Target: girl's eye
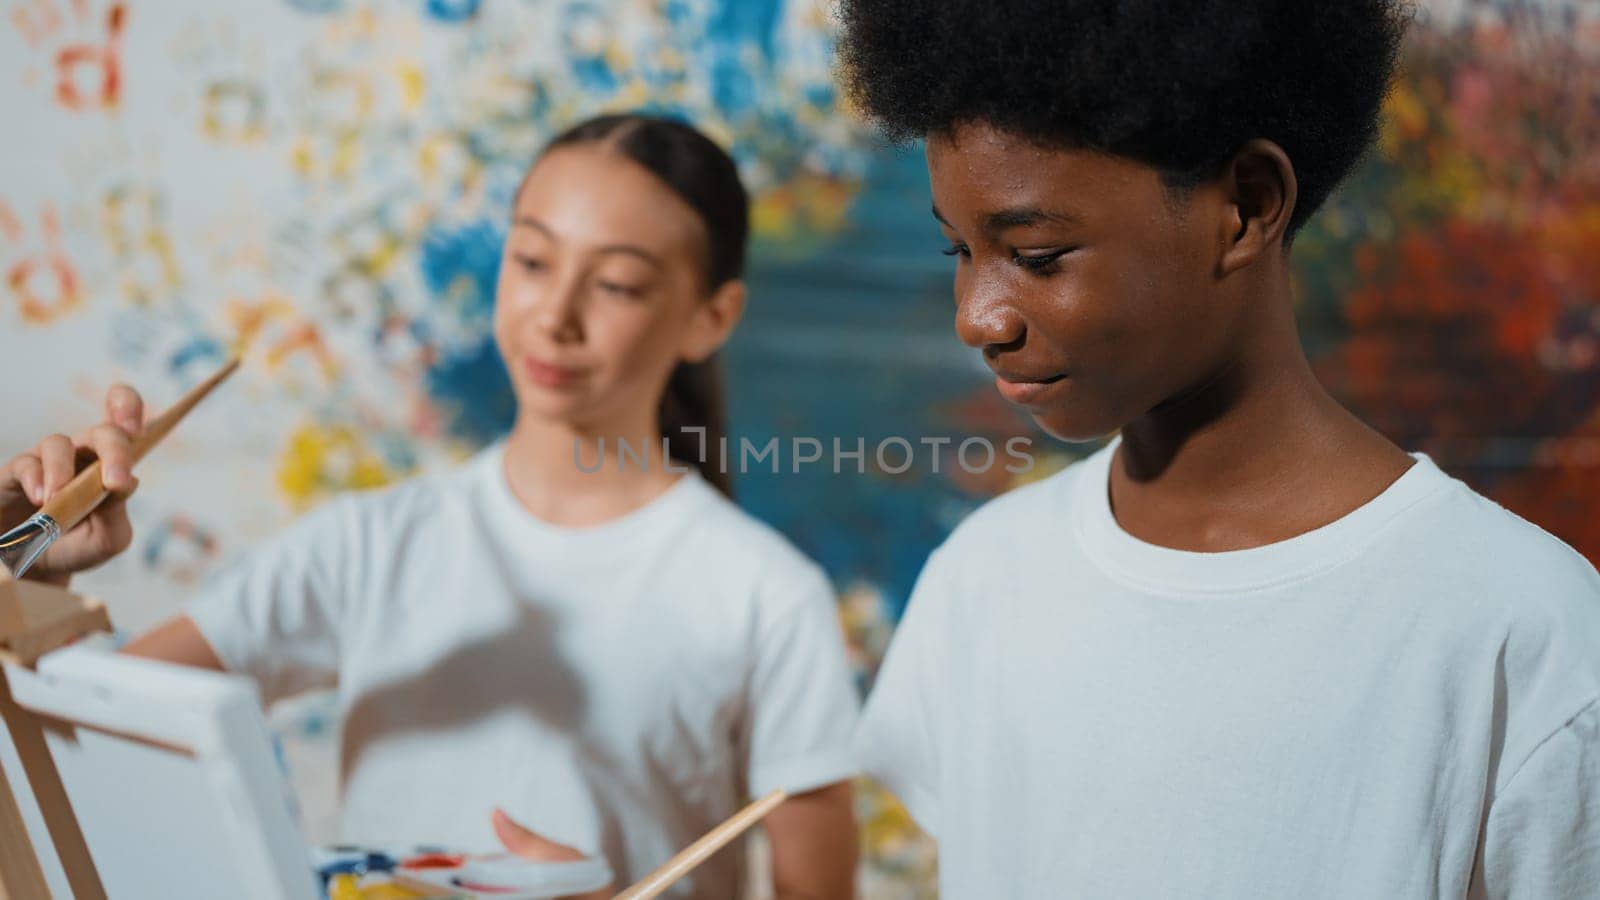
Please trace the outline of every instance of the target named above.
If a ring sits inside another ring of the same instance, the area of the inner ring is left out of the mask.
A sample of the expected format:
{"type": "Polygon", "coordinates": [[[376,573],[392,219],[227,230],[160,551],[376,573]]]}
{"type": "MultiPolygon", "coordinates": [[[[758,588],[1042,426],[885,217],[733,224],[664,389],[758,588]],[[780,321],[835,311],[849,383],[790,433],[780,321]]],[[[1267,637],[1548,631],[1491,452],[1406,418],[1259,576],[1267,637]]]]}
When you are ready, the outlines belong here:
{"type": "Polygon", "coordinates": [[[538,271],[544,268],[544,262],[536,258],[523,255],[517,255],[513,258],[523,270],[530,272],[538,271]]]}
{"type": "Polygon", "coordinates": [[[1032,272],[1039,273],[1049,273],[1062,256],[1069,252],[1072,248],[1064,248],[1040,254],[1026,255],[1014,251],[1013,256],[1014,263],[1032,272]]]}
{"type": "Polygon", "coordinates": [[[965,244],[957,243],[953,243],[947,248],[940,252],[947,256],[953,256],[970,257],[970,250],[965,244]]]}
{"type": "Polygon", "coordinates": [[[644,293],[643,289],[629,285],[606,281],[599,281],[596,286],[610,294],[634,298],[641,297],[644,293]]]}

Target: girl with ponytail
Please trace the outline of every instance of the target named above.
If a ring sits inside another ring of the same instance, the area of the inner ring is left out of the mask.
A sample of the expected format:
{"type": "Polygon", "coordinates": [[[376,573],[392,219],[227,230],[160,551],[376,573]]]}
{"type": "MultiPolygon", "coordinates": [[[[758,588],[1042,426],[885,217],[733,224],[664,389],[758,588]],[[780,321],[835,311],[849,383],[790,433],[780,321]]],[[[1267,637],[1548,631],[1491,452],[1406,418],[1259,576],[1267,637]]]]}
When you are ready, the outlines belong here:
{"type": "MultiPolygon", "coordinates": [[[[705,136],[678,121],[619,114],[583,122],[555,138],[535,162],[517,193],[496,297],[495,336],[517,394],[518,414],[510,434],[456,471],[328,503],[208,584],[183,614],[131,642],[127,652],[253,676],[268,701],[313,687],[337,686],[341,715],[341,840],[354,843],[443,845],[551,858],[604,856],[623,885],[646,874],[753,797],[783,787],[792,797],[765,821],[778,897],[851,897],[856,846],[848,780],[854,772],[849,747],[857,709],[827,578],[778,534],[737,509],[715,452],[725,425],[715,354],[742,316],[748,203],[732,159],[705,136]],[[619,456],[623,444],[649,449],[647,465],[619,456]]],[[[37,504],[72,476],[72,443],[56,435],[10,465],[11,480],[37,504]]],[[[129,436],[142,421],[137,394],[119,385],[107,399],[108,422],[90,434],[107,473],[123,473],[129,436]]],[[[734,898],[746,876],[743,853],[730,848],[697,869],[672,896],[734,898]]],[[[126,542],[84,542],[82,569],[126,542]]]]}

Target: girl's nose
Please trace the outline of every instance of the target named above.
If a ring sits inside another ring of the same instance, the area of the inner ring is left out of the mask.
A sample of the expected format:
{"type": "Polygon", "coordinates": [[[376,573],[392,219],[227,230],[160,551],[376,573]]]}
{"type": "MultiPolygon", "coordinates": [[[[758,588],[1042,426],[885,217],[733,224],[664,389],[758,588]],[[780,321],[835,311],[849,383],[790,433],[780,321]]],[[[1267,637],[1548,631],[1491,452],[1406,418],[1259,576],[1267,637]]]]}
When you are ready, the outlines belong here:
{"type": "Polygon", "coordinates": [[[581,338],[582,291],[579,283],[563,282],[552,285],[550,290],[541,293],[534,305],[531,318],[536,328],[546,336],[556,341],[567,342],[581,338]]]}

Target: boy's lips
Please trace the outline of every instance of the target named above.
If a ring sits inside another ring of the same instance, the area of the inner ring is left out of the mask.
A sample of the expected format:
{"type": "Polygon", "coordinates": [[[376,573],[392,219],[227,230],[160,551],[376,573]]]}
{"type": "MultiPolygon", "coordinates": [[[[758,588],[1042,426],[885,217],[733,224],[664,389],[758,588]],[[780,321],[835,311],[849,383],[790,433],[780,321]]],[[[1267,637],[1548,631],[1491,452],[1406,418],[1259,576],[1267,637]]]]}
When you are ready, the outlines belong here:
{"type": "Polygon", "coordinates": [[[1033,379],[1024,378],[1008,374],[997,374],[995,380],[996,387],[1003,397],[1013,404],[1026,406],[1037,405],[1046,399],[1056,386],[1065,383],[1067,376],[1063,374],[1033,379]]]}
{"type": "Polygon", "coordinates": [[[525,356],[522,361],[523,372],[529,381],[542,386],[552,388],[559,388],[571,386],[585,375],[585,371],[581,369],[550,364],[525,356]]]}

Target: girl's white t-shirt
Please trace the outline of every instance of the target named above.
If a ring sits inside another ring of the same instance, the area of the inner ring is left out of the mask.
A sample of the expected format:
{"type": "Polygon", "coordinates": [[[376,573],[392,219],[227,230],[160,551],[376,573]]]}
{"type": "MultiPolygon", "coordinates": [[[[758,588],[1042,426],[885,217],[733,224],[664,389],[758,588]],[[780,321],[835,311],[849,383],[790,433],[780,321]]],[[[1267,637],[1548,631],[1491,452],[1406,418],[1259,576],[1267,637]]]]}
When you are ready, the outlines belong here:
{"type": "MultiPolygon", "coordinates": [[[[606,857],[623,883],[639,878],[734,812],[745,798],[779,788],[800,792],[852,777],[850,743],[858,712],[829,581],[821,571],[773,530],[742,512],[696,474],[687,475],[647,505],[610,523],[579,529],[556,527],[531,516],[515,499],[504,476],[504,447],[495,445],[458,470],[377,492],[332,500],[265,547],[213,580],[187,611],[228,669],[255,677],[267,702],[305,689],[337,685],[341,715],[342,839],[359,842],[439,845],[466,850],[498,850],[489,819],[494,806],[555,841],[606,857]]],[[[716,855],[677,887],[675,896],[733,897],[743,876],[743,855],[734,851],[716,855]]]]}
{"type": "Polygon", "coordinates": [[[1424,456],[1377,498],[1323,528],[1280,543],[1234,552],[1196,554],[1146,544],[1119,528],[1108,501],[1111,447],[1062,473],[999,498],[969,517],[929,560],[867,703],[859,739],[865,771],[888,785],[938,840],[941,895],[947,898],[1464,898],[1600,898],[1600,575],[1577,553],[1444,474],[1424,456]]]}

